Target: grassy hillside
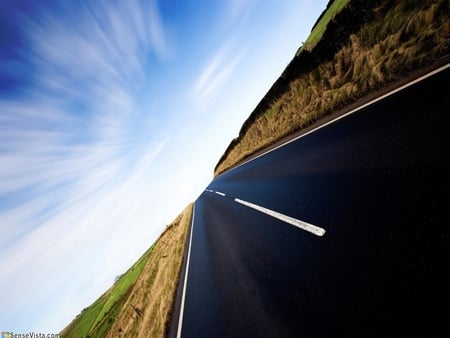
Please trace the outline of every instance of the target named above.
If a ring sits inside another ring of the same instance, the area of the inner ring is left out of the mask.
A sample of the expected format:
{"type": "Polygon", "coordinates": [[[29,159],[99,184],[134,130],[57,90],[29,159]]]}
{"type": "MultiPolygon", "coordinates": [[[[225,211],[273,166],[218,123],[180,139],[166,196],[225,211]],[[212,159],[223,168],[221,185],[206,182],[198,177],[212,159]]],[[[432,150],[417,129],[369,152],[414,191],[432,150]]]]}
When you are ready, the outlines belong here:
{"type": "MultiPolygon", "coordinates": [[[[321,39],[309,48],[305,48],[295,57],[243,125],[238,137],[231,142],[214,170],[216,176],[258,151],[293,133],[306,128],[325,116],[332,114],[376,91],[409,75],[414,71],[449,59],[450,51],[450,39],[449,0],[416,1],[412,0],[393,1],[381,0],[351,0],[337,13],[333,4],[327,9],[333,13],[323,14],[321,18],[331,17],[321,39]]],[[[310,41],[315,41],[316,34],[314,30],[310,41]]],[[[319,21],[315,28],[321,25],[319,21]]]]}
{"type": "Polygon", "coordinates": [[[192,206],[188,206],[167,228],[166,230],[149,250],[124,274],[118,279],[114,285],[89,307],[83,310],[81,314],[76,317],[74,321],[61,332],[61,337],[115,337],[130,336],[161,337],[165,335],[167,331],[174,302],[182,261],[183,253],[192,212],[192,206]]]}
{"type": "Polygon", "coordinates": [[[135,282],[138,276],[139,276],[148,260],[155,246],[152,246],[129,270],[120,277],[112,287],[90,306],[84,309],[80,315],[62,332],[65,337],[85,337],[99,327],[104,318],[110,318],[117,306],[116,306],[135,282]]]}
{"type": "Polygon", "coordinates": [[[310,52],[321,39],[327,27],[329,22],[341,11],[350,0],[331,0],[328,5],[326,9],[319,18],[315,24],[308,38],[304,44],[297,53],[298,56],[304,48],[310,52]]]}

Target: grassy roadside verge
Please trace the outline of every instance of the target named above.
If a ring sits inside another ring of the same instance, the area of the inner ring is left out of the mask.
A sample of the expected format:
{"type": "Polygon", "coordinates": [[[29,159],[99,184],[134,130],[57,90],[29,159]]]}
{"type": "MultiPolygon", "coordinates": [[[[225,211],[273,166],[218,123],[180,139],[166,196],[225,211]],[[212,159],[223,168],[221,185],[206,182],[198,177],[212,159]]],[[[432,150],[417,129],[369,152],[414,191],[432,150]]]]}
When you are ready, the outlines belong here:
{"type": "Polygon", "coordinates": [[[153,337],[161,337],[167,334],[175,298],[187,234],[192,215],[192,205],[189,205],[167,228],[159,238],[129,270],[121,276],[115,284],[90,306],[82,311],[61,333],[61,337],[122,337],[126,336],[153,337]]]}
{"type": "Polygon", "coordinates": [[[237,139],[233,140],[215,168],[216,176],[258,151],[273,144],[283,138],[307,127],[323,117],[332,114],[377,90],[407,76],[410,72],[429,65],[450,54],[450,9],[448,0],[427,1],[422,2],[405,0],[400,2],[351,0],[329,23],[322,38],[311,51],[303,50],[294,59],[244,124],[237,139]]]}

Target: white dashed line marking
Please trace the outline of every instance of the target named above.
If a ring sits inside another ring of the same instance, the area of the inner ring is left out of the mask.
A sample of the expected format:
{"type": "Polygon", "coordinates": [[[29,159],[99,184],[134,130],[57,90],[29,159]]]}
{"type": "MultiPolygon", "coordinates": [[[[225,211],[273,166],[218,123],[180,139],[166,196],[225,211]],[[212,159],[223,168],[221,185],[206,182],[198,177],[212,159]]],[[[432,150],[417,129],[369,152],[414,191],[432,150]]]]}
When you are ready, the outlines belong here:
{"type": "Polygon", "coordinates": [[[215,191],[215,193],[221,196],[226,196],[226,194],[218,191],[215,191]]]}
{"type": "Polygon", "coordinates": [[[297,219],[263,207],[246,201],[235,198],[234,201],[241,204],[254,209],[275,218],[297,227],[318,236],[322,236],[325,234],[326,230],[317,226],[311,224],[297,219]]]}

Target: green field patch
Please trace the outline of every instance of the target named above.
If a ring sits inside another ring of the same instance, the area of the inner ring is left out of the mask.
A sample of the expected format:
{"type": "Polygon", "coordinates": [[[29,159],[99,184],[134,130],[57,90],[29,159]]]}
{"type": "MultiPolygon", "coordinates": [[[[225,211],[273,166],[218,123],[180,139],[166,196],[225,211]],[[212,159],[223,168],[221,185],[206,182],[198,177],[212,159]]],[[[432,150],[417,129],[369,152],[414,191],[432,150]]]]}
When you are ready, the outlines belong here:
{"type": "Polygon", "coordinates": [[[310,51],[321,39],[327,27],[329,22],[333,19],[335,15],[341,11],[347,4],[351,0],[335,0],[331,6],[326,11],[315,25],[306,41],[300,48],[297,53],[297,55],[304,49],[310,51]]]}
{"type": "Polygon", "coordinates": [[[84,309],[68,327],[62,332],[61,337],[101,337],[102,333],[106,332],[112,324],[120,309],[119,305],[138,278],[147,262],[154,248],[153,244],[127,272],[120,276],[113,286],[89,307],[84,309]]]}

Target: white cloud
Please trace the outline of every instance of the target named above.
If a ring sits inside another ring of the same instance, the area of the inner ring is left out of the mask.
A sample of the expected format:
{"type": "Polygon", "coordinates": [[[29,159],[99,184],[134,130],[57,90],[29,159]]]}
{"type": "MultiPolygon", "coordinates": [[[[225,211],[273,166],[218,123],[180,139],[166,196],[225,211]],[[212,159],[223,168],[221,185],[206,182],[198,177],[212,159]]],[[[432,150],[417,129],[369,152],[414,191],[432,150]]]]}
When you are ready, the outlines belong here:
{"type": "Polygon", "coordinates": [[[243,21],[247,20],[251,12],[257,1],[258,0],[229,0],[227,1],[229,16],[229,20],[231,24],[235,24],[239,20],[243,21]]]}
{"type": "MultiPolygon", "coordinates": [[[[2,235],[8,235],[7,231],[30,223],[35,227],[21,236],[20,240],[13,239],[8,243],[3,243],[0,252],[0,260],[2,267],[2,278],[0,282],[2,300],[8,304],[8,312],[2,315],[2,324],[17,323],[22,318],[54,317],[52,306],[56,308],[68,308],[62,293],[69,294],[90,280],[94,284],[83,291],[83,298],[79,299],[72,311],[79,311],[81,306],[86,306],[86,298],[91,300],[97,297],[112,280],[110,268],[116,269],[115,274],[121,273],[129,262],[130,252],[135,256],[143,251],[142,243],[136,245],[136,233],[147,233],[147,240],[157,235],[161,228],[151,221],[158,208],[157,198],[149,188],[146,174],[155,158],[164,148],[163,143],[156,147],[152,145],[133,171],[120,182],[111,181],[117,168],[108,165],[103,168],[91,168],[94,172],[90,174],[83,172],[82,177],[72,191],[60,191],[67,196],[56,194],[42,195],[2,218],[2,235]],[[58,210],[41,221],[34,222],[28,219],[13,219],[21,214],[26,218],[61,200],[63,204],[58,210]],[[5,222],[20,221],[4,228],[5,222]]],[[[65,323],[77,313],[73,312],[68,316],[63,317],[65,323]]],[[[39,329],[52,329],[40,326],[39,329]]]]}
{"type": "Polygon", "coordinates": [[[153,188],[161,185],[153,175],[156,161],[168,141],[160,136],[166,126],[156,123],[160,118],[138,102],[151,77],[149,56],[153,55],[162,60],[171,53],[156,2],[99,2],[99,3],[65,8],[60,14],[43,10],[38,15],[26,18],[23,24],[23,33],[29,44],[22,57],[32,68],[31,85],[18,96],[0,98],[0,271],[0,298],[5,306],[0,312],[0,328],[25,332],[29,330],[55,332],[55,325],[66,325],[78,312],[101,294],[112,282],[115,274],[123,273],[156,238],[164,227],[161,221],[173,209],[159,205],[159,191],[153,188]],[[137,120],[141,129],[134,128],[137,120]]]}
{"type": "Polygon", "coordinates": [[[215,95],[226,82],[235,69],[241,59],[245,53],[245,49],[243,49],[239,52],[235,54],[232,54],[228,44],[227,44],[219,50],[206,64],[194,86],[194,97],[198,103],[202,106],[206,105],[211,98],[215,95]]]}

